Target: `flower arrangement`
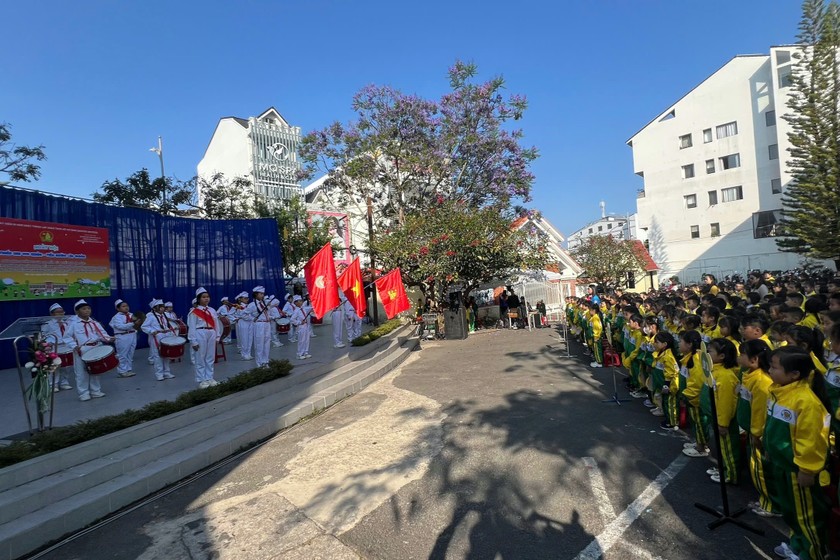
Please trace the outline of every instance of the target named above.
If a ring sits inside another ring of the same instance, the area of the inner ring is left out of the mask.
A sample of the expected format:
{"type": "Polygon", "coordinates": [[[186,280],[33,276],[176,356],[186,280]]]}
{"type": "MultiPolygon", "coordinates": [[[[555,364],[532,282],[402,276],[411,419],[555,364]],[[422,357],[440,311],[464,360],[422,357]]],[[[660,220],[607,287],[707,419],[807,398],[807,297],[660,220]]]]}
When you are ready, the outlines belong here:
{"type": "Polygon", "coordinates": [[[28,397],[37,401],[39,414],[50,410],[53,390],[51,377],[61,364],[61,360],[50,342],[39,335],[35,335],[32,339],[32,346],[30,350],[31,360],[25,364],[24,368],[31,373],[33,379],[26,391],[28,397]]]}

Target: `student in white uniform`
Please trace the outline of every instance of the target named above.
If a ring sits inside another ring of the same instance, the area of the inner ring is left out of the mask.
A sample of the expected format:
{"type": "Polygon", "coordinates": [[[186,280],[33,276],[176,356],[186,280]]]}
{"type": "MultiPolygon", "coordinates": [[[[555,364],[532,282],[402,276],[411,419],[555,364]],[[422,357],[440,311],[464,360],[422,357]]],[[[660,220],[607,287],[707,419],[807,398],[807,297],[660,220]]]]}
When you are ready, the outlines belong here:
{"type": "MultiPolygon", "coordinates": [[[[287,294],[285,303],[282,310],[285,317],[291,319],[291,317],[294,313],[296,307],[293,303],[293,294],[287,294]]],[[[288,340],[290,343],[297,342],[297,334],[296,328],[294,324],[290,324],[290,329],[288,335],[288,340]]]]}
{"type": "Polygon", "coordinates": [[[196,304],[191,310],[187,317],[187,321],[190,345],[195,357],[194,365],[195,371],[195,378],[200,388],[205,388],[219,384],[214,378],[215,352],[216,345],[220,340],[222,332],[222,324],[216,311],[209,306],[210,294],[203,288],[198,288],[196,292],[196,304]]]}
{"type": "Polygon", "coordinates": [[[349,301],[350,300],[345,300],[343,304],[345,319],[345,327],[347,331],[348,340],[351,341],[361,336],[361,331],[362,321],[355,309],[349,301]]]}
{"type": "Polygon", "coordinates": [[[301,360],[313,357],[309,352],[310,332],[311,327],[309,323],[309,315],[303,310],[303,301],[300,296],[296,295],[292,298],[295,305],[295,310],[291,318],[291,323],[297,327],[298,344],[297,353],[297,358],[301,360]]]}
{"type": "Polygon", "coordinates": [[[106,395],[101,390],[99,375],[90,376],[81,358],[84,352],[95,346],[113,342],[113,340],[102,325],[91,317],[91,306],[83,299],[75,302],[74,309],[78,319],[69,324],[65,332],[64,343],[75,353],[74,360],[74,368],[76,379],[77,392],[81,401],[88,401],[92,398],[100,398],[106,395]]]}
{"type": "Polygon", "coordinates": [[[111,320],[109,325],[114,331],[115,345],[116,353],[119,361],[117,377],[126,378],[134,376],[133,367],[133,361],[137,343],[137,332],[134,325],[135,317],[131,314],[128,303],[121,299],[115,301],[115,307],[117,312],[111,320]]]}
{"type": "Polygon", "coordinates": [[[164,302],[164,312],[169,319],[173,322],[177,322],[179,318],[174,310],[174,306],[172,302],[164,302]]]}
{"type": "Polygon", "coordinates": [[[318,337],[317,336],[314,331],[312,323],[313,313],[313,308],[310,300],[308,294],[303,300],[303,309],[307,316],[307,320],[309,331],[309,337],[312,338],[318,337]]]}
{"type": "MultiPolygon", "coordinates": [[[[53,319],[41,326],[41,332],[47,337],[46,340],[49,344],[57,344],[56,353],[60,355],[71,353],[71,349],[64,341],[65,334],[69,328],[69,323],[77,317],[66,317],[62,305],[55,303],[49,307],[49,312],[53,319]]],[[[55,393],[61,390],[68,390],[73,389],[69,381],[68,372],[69,366],[65,367],[59,367],[53,375],[53,389],[55,393]]]]}
{"type": "Polygon", "coordinates": [[[271,334],[270,330],[274,323],[270,316],[270,307],[265,299],[265,288],[262,286],[257,286],[252,291],[254,299],[246,308],[243,314],[243,318],[247,317],[253,323],[253,340],[256,365],[260,367],[268,364],[271,339],[271,334]]]}
{"type": "Polygon", "coordinates": [[[154,361],[154,370],[155,376],[158,381],[162,381],[166,379],[171,379],[175,377],[171,372],[170,365],[170,360],[162,358],[159,351],[160,345],[160,340],[168,336],[177,336],[177,326],[172,323],[166,315],[164,311],[164,302],[159,299],[155,299],[150,302],[151,311],[146,317],[140,329],[148,335],[150,340],[149,349],[154,361]]]}
{"type": "Polygon", "coordinates": [[[254,329],[254,323],[252,318],[245,312],[249,304],[248,301],[249,297],[246,292],[241,292],[237,298],[240,308],[237,312],[237,335],[240,347],[240,353],[243,360],[252,360],[252,351],[254,344],[254,339],[253,335],[254,329]]]}
{"type": "Polygon", "coordinates": [[[344,324],[344,303],[348,300],[342,291],[339,291],[340,304],[332,310],[332,325],[334,344],[334,348],[343,348],[346,346],[343,340],[344,324]]]}
{"type": "Polygon", "coordinates": [[[273,295],[268,297],[271,323],[270,328],[272,341],[271,346],[275,348],[285,346],[280,339],[279,333],[277,329],[277,321],[282,317],[279,307],[279,301],[273,295]]]}
{"type": "Polygon", "coordinates": [[[230,334],[222,340],[222,344],[229,344],[232,342],[231,335],[234,331],[236,318],[233,305],[230,303],[229,298],[226,296],[221,298],[222,305],[217,309],[217,315],[221,318],[226,318],[230,324],[230,334]]]}

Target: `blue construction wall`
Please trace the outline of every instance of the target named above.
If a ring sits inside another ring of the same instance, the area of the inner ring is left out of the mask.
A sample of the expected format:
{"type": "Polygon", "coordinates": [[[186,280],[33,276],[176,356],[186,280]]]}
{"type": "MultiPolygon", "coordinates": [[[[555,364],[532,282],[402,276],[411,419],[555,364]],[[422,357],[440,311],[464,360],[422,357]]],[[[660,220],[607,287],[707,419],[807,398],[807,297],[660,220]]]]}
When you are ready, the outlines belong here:
{"type": "MultiPolygon", "coordinates": [[[[233,297],[241,291],[250,291],[256,284],[265,286],[267,294],[276,294],[281,301],[285,295],[283,263],[276,222],[272,219],[236,220],[210,220],[168,217],[143,209],[115,207],[31,191],[0,187],[0,217],[107,228],[109,232],[112,297],[85,298],[92,306],[94,317],[106,326],[115,312],[114,301],[118,298],[127,301],[133,311],[149,312],[148,303],[154,298],[172,301],[178,316],[185,316],[197,287],[204,286],[211,294],[211,306],[218,308],[222,296],[233,297]]],[[[46,316],[50,305],[57,300],[70,315],[76,298],[45,301],[0,301],[0,331],[20,317],[46,316]]],[[[13,367],[15,362],[10,341],[0,341],[0,369],[13,367]]],[[[146,336],[141,334],[138,341],[139,346],[147,346],[146,336]]]]}

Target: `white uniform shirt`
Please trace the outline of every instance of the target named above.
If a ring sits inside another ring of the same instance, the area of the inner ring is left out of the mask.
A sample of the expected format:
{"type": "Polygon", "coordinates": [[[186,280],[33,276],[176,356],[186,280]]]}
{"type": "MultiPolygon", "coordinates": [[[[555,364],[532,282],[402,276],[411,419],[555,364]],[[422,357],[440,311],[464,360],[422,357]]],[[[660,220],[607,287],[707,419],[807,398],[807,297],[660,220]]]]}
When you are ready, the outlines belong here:
{"type": "Polygon", "coordinates": [[[283,307],[282,311],[287,317],[291,317],[291,316],[294,312],[296,308],[293,303],[287,301],[283,307]]]}
{"type": "Polygon", "coordinates": [[[129,313],[128,314],[119,312],[111,319],[109,325],[113,330],[116,335],[135,333],[136,331],[133,322],[135,318],[133,314],[129,313]]]}
{"type": "Polygon", "coordinates": [[[84,321],[77,317],[77,320],[70,323],[65,330],[64,343],[72,350],[80,350],[84,346],[96,346],[102,343],[110,341],[110,336],[103,326],[97,321],[93,319],[84,321]]]}
{"type": "Polygon", "coordinates": [[[45,336],[49,335],[54,335],[57,340],[53,340],[52,336],[47,336],[46,341],[50,344],[55,344],[58,340],[58,345],[56,353],[61,354],[65,354],[73,350],[64,342],[65,334],[70,327],[70,321],[74,316],[69,317],[65,316],[60,319],[55,318],[41,326],[41,331],[45,336]]]}
{"type": "Polygon", "coordinates": [[[255,301],[250,302],[243,312],[243,316],[248,318],[248,320],[255,322],[267,322],[271,320],[270,313],[270,306],[264,301],[253,300],[255,301]]]}
{"type": "Polygon", "coordinates": [[[190,311],[187,317],[188,332],[189,340],[192,345],[197,345],[200,341],[198,338],[200,332],[207,330],[214,330],[216,341],[218,341],[222,333],[222,324],[216,311],[210,307],[204,307],[198,306],[190,311]],[[203,310],[210,314],[215,325],[212,326],[195,312],[197,310],[203,310]]]}
{"type": "Polygon", "coordinates": [[[154,312],[150,312],[146,317],[144,322],[141,327],[141,330],[145,333],[151,336],[161,336],[152,334],[164,330],[162,336],[170,336],[177,335],[177,326],[172,323],[164,313],[158,314],[154,312]]]}
{"type": "Polygon", "coordinates": [[[309,317],[303,309],[304,308],[296,308],[291,316],[291,323],[296,326],[300,326],[304,324],[308,323],[309,317]]]}

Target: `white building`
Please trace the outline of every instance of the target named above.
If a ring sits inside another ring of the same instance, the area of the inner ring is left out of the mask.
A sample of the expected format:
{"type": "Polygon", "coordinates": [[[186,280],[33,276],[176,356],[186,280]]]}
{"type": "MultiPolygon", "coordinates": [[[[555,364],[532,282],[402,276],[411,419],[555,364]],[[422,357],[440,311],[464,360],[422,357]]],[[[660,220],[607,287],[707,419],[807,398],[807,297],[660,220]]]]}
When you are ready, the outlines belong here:
{"type": "Polygon", "coordinates": [[[798,255],[778,252],[774,239],[781,206],[781,194],[790,178],[786,167],[788,126],[780,116],[786,112],[786,99],[789,94],[792,47],[773,47],[768,55],[737,56],[660,114],[627,141],[633,152],[634,172],[645,181],[637,197],[638,227],[647,231],[652,258],[661,266],[660,279],[677,274],[682,282],[698,281],[705,271],[719,276],[755,269],[784,270],[799,266],[798,255]]]}
{"type": "Polygon", "coordinates": [[[591,222],[569,235],[567,239],[567,248],[572,251],[582,244],[588,237],[609,235],[618,240],[631,240],[636,239],[645,240],[644,231],[639,231],[637,227],[637,214],[619,215],[606,215],[605,203],[601,201],[601,218],[591,222]]]}
{"type": "Polygon", "coordinates": [[[271,107],[258,116],[249,118],[229,117],[220,118],[203,157],[197,167],[197,175],[205,180],[219,173],[223,174],[228,181],[242,176],[250,180],[256,192],[269,200],[288,199],[303,193],[296,178],[300,167],[297,150],[301,135],[301,128],[290,126],[275,108],[271,107]]]}

